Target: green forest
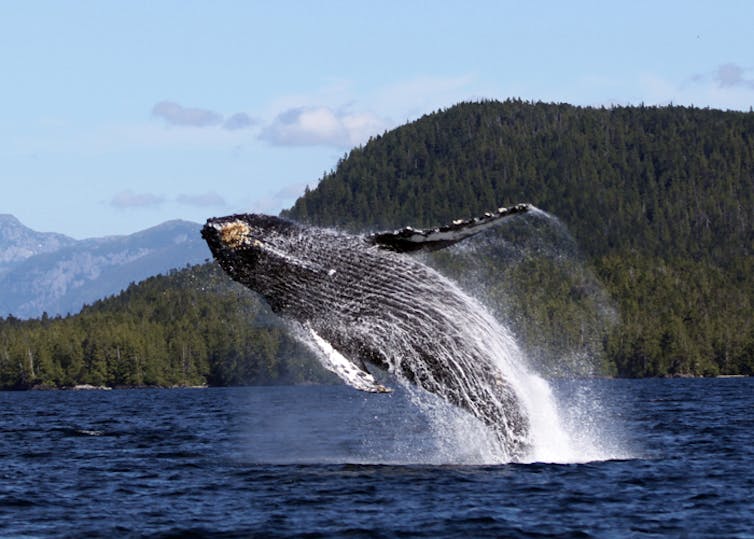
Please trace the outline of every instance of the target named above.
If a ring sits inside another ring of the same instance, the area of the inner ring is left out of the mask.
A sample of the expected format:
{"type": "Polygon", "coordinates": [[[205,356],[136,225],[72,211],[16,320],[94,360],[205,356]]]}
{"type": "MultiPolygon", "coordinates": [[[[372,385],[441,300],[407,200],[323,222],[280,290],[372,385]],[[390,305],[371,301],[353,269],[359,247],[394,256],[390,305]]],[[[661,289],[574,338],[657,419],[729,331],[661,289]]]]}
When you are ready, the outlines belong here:
{"type": "Polygon", "coordinates": [[[65,317],[44,317],[36,320],[0,319],[0,388],[11,389],[71,387],[84,384],[113,387],[292,384],[330,381],[331,377],[318,363],[309,351],[291,336],[279,319],[270,313],[254,293],[228,279],[217,264],[205,264],[150,278],[138,284],[133,284],[119,295],[107,298],[85,307],[79,314],[65,317]]]}
{"type": "MultiPolygon", "coordinates": [[[[566,357],[591,357],[603,373],[631,377],[681,375],[753,374],[754,358],[754,114],[676,106],[591,108],[510,100],[464,103],[426,116],[376,138],[349,153],[284,215],[297,220],[355,230],[389,228],[399,225],[433,226],[512,203],[529,202],[560,219],[575,240],[580,255],[563,264],[530,248],[527,234],[515,226],[507,239],[528,255],[486,273],[489,296],[499,300],[492,307],[509,302],[507,318],[527,349],[540,348],[549,367],[566,357]],[[617,316],[600,315],[602,299],[590,292],[597,284],[606,290],[617,316]]],[[[505,240],[507,231],[503,226],[499,234],[505,240]]]]}
{"type": "MultiPolygon", "coordinates": [[[[427,258],[479,297],[512,328],[522,346],[546,373],[633,377],[753,374],[754,361],[754,114],[676,106],[594,108],[511,100],[462,103],[385,133],[350,151],[282,216],[298,221],[354,231],[436,226],[502,206],[528,201],[545,212],[517,216],[495,230],[427,258]]],[[[0,319],[0,388],[55,387],[85,383],[115,386],[221,385],[319,382],[332,380],[255,295],[230,282],[213,263],[149,279],[68,317],[33,320],[0,319]]]]}

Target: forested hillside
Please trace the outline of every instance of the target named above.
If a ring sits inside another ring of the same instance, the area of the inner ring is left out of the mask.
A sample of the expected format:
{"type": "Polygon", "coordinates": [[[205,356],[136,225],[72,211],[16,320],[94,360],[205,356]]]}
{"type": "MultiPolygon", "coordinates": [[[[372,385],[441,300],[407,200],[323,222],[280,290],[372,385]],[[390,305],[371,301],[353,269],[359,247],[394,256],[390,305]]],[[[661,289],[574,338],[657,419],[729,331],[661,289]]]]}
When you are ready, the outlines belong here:
{"type": "MultiPolygon", "coordinates": [[[[752,258],[754,243],[754,114],[682,107],[645,107],[581,108],[568,105],[505,101],[462,104],[431,114],[374,139],[364,146],[353,150],[285,215],[296,220],[355,229],[389,228],[407,224],[429,226],[476,214],[502,204],[530,202],[559,218],[570,229],[586,259],[587,269],[594,271],[617,306],[619,317],[617,323],[602,326],[599,348],[609,371],[624,376],[736,373],[750,374],[754,368],[754,276],[752,258]]],[[[573,310],[581,311],[578,276],[569,270],[559,282],[552,261],[529,260],[504,277],[519,281],[499,284],[503,290],[520,289],[520,297],[541,299],[539,309],[529,301],[510,310],[526,314],[513,325],[529,347],[558,334],[548,345],[549,354],[558,355],[558,347],[578,348],[583,325],[571,327],[573,310]]]]}
{"type": "MultiPolygon", "coordinates": [[[[442,224],[512,203],[530,202],[550,214],[528,213],[454,248],[437,252],[430,261],[460,281],[507,321],[530,356],[551,373],[576,372],[637,376],[753,374],[754,366],[754,114],[679,107],[580,108],[567,105],[505,101],[461,104],[429,115],[376,138],[349,153],[284,215],[300,221],[361,231],[442,224]]],[[[115,386],[274,383],[298,383],[332,379],[253,295],[227,278],[215,265],[204,265],[148,279],[115,296],[88,306],[79,315],[26,321],[0,318],[0,388],[89,384],[115,386]]]]}
{"type": "Polygon", "coordinates": [[[254,294],[229,280],[215,264],[208,264],[171,272],[168,276],[153,277],[131,286],[120,294],[97,302],[76,315],[24,321],[11,317],[0,320],[0,389],[39,387],[62,387],[83,384],[114,386],[157,386],[270,384],[316,382],[330,379],[308,350],[290,336],[277,318],[273,316],[254,294]]]}

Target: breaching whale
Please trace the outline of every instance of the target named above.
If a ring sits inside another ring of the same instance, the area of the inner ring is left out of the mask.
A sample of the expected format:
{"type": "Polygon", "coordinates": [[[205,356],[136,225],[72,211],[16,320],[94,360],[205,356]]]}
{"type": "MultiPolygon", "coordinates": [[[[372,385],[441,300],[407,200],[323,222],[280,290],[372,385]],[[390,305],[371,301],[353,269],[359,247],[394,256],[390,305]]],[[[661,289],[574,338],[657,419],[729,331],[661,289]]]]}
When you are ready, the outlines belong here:
{"type": "Polygon", "coordinates": [[[216,260],[233,279],[262,295],[274,312],[296,325],[298,334],[319,351],[323,364],[350,385],[364,391],[379,392],[390,391],[375,380],[366,365],[374,365],[425,389],[466,410],[491,428],[512,457],[520,456],[526,447],[529,423],[518,396],[484,346],[483,339],[469,337],[482,306],[464,294],[449,280],[407,252],[444,248],[496,225],[509,216],[529,211],[531,205],[519,204],[467,220],[458,220],[446,226],[425,230],[411,228],[365,235],[353,235],[330,229],[306,226],[270,215],[240,214],[208,219],[201,232],[216,260]]]}

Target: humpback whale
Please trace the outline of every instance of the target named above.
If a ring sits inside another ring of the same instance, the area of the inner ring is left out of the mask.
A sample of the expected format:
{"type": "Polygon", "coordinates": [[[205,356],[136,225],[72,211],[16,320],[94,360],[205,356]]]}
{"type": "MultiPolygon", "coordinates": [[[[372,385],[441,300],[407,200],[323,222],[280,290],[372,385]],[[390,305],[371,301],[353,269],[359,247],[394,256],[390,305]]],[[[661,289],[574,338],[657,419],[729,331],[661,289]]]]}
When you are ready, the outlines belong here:
{"type": "Polygon", "coordinates": [[[526,451],[529,422],[515,391],[484,345],[484,339],[470,337],[470,331],[483,334],[488,328],[474,328],[484,307],[457,288],[451,281],[409,253],[446,247],[495,226],[507,217],[531,210],[530,204],[518,204],[466,220],[457,220],[445,226],[425,230],[410,228],[358,236],[331,229],[306,226],[274,216],[255,214],[240,214],[208,219],[201,232],[216,260],[233,279],[262,295],[274,312],[292,323],[298,333],[315,349],[324,365],[356,389],[372,392],[391,391],[375,379],[367,365],[383,369],[418,386],[473,414],[493,431],[513,459],[526,451]]]}

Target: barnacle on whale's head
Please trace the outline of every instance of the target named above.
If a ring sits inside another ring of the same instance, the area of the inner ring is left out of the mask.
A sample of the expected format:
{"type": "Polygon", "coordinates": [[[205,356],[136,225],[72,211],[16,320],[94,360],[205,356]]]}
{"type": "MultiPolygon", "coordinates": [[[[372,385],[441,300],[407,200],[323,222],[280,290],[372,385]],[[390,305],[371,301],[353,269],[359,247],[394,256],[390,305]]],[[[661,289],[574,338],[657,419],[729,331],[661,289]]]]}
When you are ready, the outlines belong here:
{"type": "Polygon", "coordinates": [[[228,248],[236,249],[249,243],[251,229],[248,224],[240,220],[236,220],[223,224],[219,231],[221,240],[228,248]]]}

